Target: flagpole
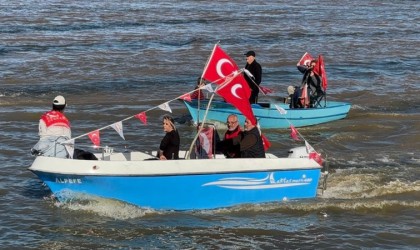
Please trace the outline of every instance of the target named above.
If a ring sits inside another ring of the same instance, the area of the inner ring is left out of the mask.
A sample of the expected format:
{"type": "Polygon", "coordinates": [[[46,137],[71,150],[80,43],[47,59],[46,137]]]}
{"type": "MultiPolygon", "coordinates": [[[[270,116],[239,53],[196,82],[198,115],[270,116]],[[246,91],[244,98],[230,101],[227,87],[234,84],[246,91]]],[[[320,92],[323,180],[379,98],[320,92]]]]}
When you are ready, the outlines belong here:
{"type": "Polygon", "coordinates": [[[199,126],[199,123],[197,124],[199,127],[199,129],[192,142],[189,149],[188,153],[186,154],[185,159],[190,159],[190,155],[192,151],[194,145],[200,133],[203,129],[204,128],[204,124],[206,120],[208,114],[209,108],[210,110],[210,105],[213,99],[215,94],[217,91],[225,86],[231,81],[232,77],[226,76],[225,79],[225,81],[216,88],[213,93],[208,102],[205,114],[204,113],[203,121],[201,126],[199,126]]]}
{"type": "MultiPolygon", "coordinates": [[[[206,71],[209,65],[208,64],[214,53],[217,45],[221,42],[219,40],[214,46],[211,54],[209,55],[205,64],[205,66],[200,77],[200,85],[203,78],[204,74],[206,71]]],[[[199,117],[200,111],[200,91],[199,94],[199,98],[197,104],[197,126],[200,122],[200,115],[199,117]]]]}
{"type": "Polygon", "coordinates": [[[192,151],[193,147],[195,144],[196,140],[197,140],[200,133],[203,129],[204,127],[204,123],[207,117],[208,111],[210,107],[210,105],[214,97],[215,93],[214,91],[211,97],[208,102],[207,109],[206,107],[206,112],[203,118],[203,121],[201,127],[199,123],[197,124],[199,127],[199,129],[193,140],[191,144],[188,152],[186,156],[185,155],[185,159],[190,159],[190,155],[192,151]]]}

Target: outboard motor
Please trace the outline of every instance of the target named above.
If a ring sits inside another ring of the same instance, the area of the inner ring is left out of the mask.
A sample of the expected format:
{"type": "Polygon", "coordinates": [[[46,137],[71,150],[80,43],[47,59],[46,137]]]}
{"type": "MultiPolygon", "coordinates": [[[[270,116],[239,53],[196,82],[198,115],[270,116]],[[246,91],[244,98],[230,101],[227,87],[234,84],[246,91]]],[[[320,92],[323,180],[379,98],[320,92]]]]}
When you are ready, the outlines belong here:
{"type": "Polygon", "coordinates": [[[288,153],[288,158],[309,158],[309,153],[308,155],[307,150],[305,146],[299,146],[301,147],[296,147],[289,150],[288,153]]]}

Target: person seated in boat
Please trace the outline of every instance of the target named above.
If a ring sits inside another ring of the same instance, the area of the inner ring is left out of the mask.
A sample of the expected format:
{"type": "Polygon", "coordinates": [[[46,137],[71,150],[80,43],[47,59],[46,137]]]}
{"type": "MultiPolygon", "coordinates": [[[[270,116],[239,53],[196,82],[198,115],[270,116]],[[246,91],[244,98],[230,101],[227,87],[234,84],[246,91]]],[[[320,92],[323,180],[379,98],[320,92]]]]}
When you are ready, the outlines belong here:
{"type": "Polygon", "coordinates": [[[239,144],[235,145],[233,145],[233,138],[240,136],[243,133],[239,124],[237,115],[233,114],[230,114],[227,119],[227,123],[226,123],[228,128],[224,135],[224,136],[223,140],[216,143],[216,151],[221,152],[225,155],[226,158],[240,158],[241,156],[240,148],[239,144]]]}
{"type": "Polygon", "coordinates": [[[317,63],[317,59],[313,59],[308,65],[297,65],[298,70],[303,74],[302,83],[302,88],[306,83],[308,87],[308,94],[311,98],[310,102],[310,106],[313,106],[317,99],[318,100],[320,97],[324,96],[324,93],[321,86],[322,79],[321,78],[318,74],[314,73],[314,69],[317,63]]]}
{"type": "Polygon", "coordinates": [[[300,87],[296,86],[288,86],[287,90],[288,94],[287,103],[289,103],[289,108],[291,109],[300,108],[304,108],[301,95],[301,91],[300,87]]]}
{"type": "Polygon", "coordinates": [[[40,138],[37,144],[30,150],[33,155],[40,155],[52,157],[69,158],[68,152],[63,144],[59,144],[70,139],[71,137],[71,133],[70,122],[64,114],[64,110],[66,106],[66,101],[63,96],[59,95],[54,98],[52,104],[52,110],[44,113],[41,117],[39,121],[39,134],[40,138]]]}
{"type": "Polygon", "coordinates": [[[250,120],[247,117],[244,124],[244,132],[240,136],[233,138],[233,145],[240,145],[241,158],[265,158],[265,153],[264,149],[263,142],[260,132],[257,126],[252,124],[250,120]]]}
{"type": "Polygon", "coordinates": [[[180,137],[177,130],[175,126],[174,120],[172,117],[165,115],[163,118],[163,129],[165,133],[165,135],[160,144],[157,156],[160,160],[166,160],[179,159],[180,141],[180,137]]]}
{"type": "MultiPolygon", "coordinates": [[[[96,156],[90,152],[79,149],[74,149],[73,155],[71,157],[66,149],[64,142],[71,139],[71,129],[70,122],[64,114],[64,112],[66,105],[66,99],[60,95],[54,98],[52,105],[52,110],[49,111],[43,114],[39,122],[39,134],[40,138],[37,144],[30,150],[33,155],[41,155],[51,157],[67,158],[97,160],[96,156]]],[[[74,145],[68,145],[71,147],[74,145]]]]}
{"type": "Polygon", "coordinates": [[[205,85],[205,82],[203,78],[199,77],[198,77],[196,85],[194,89],[196,90],[191,95],[191,99],[197,99],[201,100],[205,99],[205,96],[201,88],[202,87],[205,85]]]}

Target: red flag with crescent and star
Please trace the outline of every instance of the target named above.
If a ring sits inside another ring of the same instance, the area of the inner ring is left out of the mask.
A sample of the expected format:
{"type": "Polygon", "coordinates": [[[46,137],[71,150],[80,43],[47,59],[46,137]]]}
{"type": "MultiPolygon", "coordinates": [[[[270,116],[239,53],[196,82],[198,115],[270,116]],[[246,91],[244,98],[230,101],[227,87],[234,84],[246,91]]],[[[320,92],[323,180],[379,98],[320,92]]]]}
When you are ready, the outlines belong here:
{"type": "Polygon", "coordinates": [[[298,136],[298,132],[296,128],[292,125],[290,125],[291,132],[290,135],[294,140],[298,141],[300,140],[298,136]]]}
{"type": "Polygon", "coordinates": [[[217,84],[221,84],[225,81],[224,77],[228,76],[234,72],[239,70],[239,68],[235,62],[222,50],[217,43],[214,48],[207,64],[203,72],[202,78],[208,81],[213,82],[217,84]]]}
{"type": "Polygon", "coordinates": [[[186,101],[191,102],[192,100],[190,93],[186,93],[181,96],[179,98],[186,101]]]}
{"type": "Polygon", "coordinates": [[[141,112],[141,113],[135,115],[135,117],[139,119],[143,124],[147,125],[147,117],[145,112],[141,112]]]}
{"type": "Polygon", "coordinates": [[[324,92],[327,88],[328,82],[326,73],[325,68],[325,67],[322,55],[319,55],[318,57],[318,61],[316,65],[315,64],[314,72],[320,76],[322,80],[322,87],[324,90],[324,92]]]}
{"type": "Polygon", "coordinates": [[[305,52],[305,53],[298,62],[297,65],[297,66],[301,65],[305,65],[308,66],[313,59],[313,57],[307,52],[305,52]]]}
{"type": "Polygon", "coordinates": [[[249,100],[250,95],[251,91],[248,84],[243,76],[243,74],[237,73],[234,77],[227,79],[226,82],[221,85],[219,89],[216,90],[216,93],[223,97],[225,100],[234,106],[246,117],[251,121],[253,125],[256,125],[256,119],[253,113],[249,100]]]}
{"type": "Polygon", "coordinates": [[[263,143],[264,150],[267,151],[269,147],[270,148],[271,147],[271,143],[268,139],[264,134],[261,134],[261,136],[263,143]]]}
{"type": "Polygon", "coordinates": [[[95,131],[89,133],[88,135],[90,139],[95,146],[100,146],[100,137],[99,130],[95,130],[95,131]]]}

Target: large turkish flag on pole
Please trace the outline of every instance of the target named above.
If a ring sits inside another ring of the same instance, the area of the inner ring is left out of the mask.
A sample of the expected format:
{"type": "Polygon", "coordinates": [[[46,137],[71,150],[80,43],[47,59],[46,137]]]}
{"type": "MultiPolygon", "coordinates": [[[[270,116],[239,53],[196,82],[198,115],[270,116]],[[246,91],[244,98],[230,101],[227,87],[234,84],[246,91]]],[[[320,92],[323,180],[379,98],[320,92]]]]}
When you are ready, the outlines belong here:
{"type": "Polygon", "coordinates": [[[321,77],[322,81],[322,87],[324,90],[325,91],[327,89],[328,83],[326,72],[325,70],[325,66],[322,55],[319,55],[317,64],[316,64],[314,69],[314,73],[318,74],[321,77]]]}
{"type": "Polygon", "coordinates": [[[239,70],[239,68],[233,60],[222,50],[217,43],[214,48],[207,64],[203,72],[202,78],[210,82],[213,82],[217,84],[221,84],[226,81],[224,78],[239,70]]]}
{"type": "Polygon", "coordinates": [[[249,100],[250,95],[251,91],[247,82],[244,77],[241,73],[237,72],[232,78],[226,78],[225,83],[219,86],[219,87],[216,91],[216,93],[223,97],[226,101],[230,103],[234,106],[246,117],[250,120],[253,125],[256,125],[256,119],[253,113],[249,100]]]}

